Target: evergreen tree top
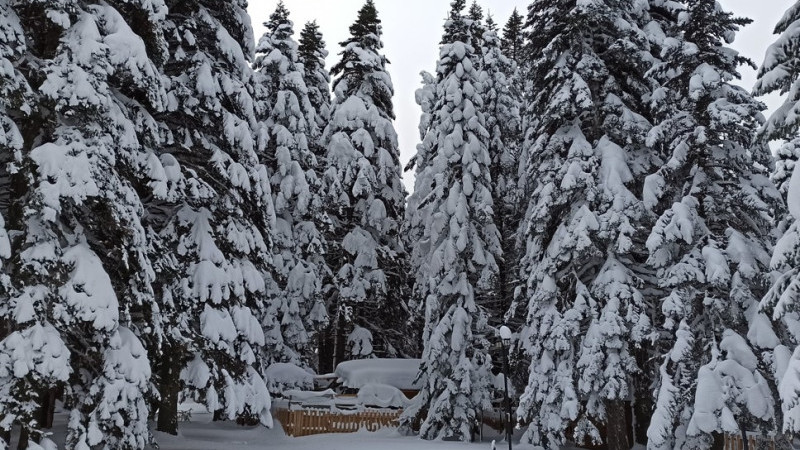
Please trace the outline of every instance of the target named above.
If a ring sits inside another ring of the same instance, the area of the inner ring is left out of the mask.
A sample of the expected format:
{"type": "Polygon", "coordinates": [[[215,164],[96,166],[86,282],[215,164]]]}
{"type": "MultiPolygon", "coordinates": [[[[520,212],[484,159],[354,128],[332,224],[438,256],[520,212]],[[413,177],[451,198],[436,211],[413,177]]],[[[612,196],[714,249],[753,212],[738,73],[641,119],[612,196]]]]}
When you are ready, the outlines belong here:
{"type": "Polygon", "coordinates": [[[382,33],[381,22],[378,16],[378,13],[373,0],[368,0],[365,4],[359,11],[357,20],[350,28],[351,38],[340,44],[344,47],[353,42],[358,42],[364,47],[377,49],[382,47],[382,43],[380,40],[382,33]]]}
{"type": "Polygon", "coordinates": [[[514,9],[510,17],[503,30],[502,43],[502,47],[505,54],[509,57],[517,61],[519,61],[520,52],[524,44],[523,32],[524,22],[523,16],[519,13],[517,8],[514,9]]]}
{"type": "Polygon", "coordinates": [[[386,72],[387,58],[378,51],[384,47],[381,40],[382,28],[373,0],[368,0],[359,12],[356,22],[350,27],[351,37],[340,44],[343,48],[340,61],[330,70],[332,76],[338,77],[334,83],[333,89],[338,98],[346,98],[357,93],[361,95],[370,97],[372,102],[394,120],[393,101],[392,103],[393,87],[390,78],[386,72]]]}
{"type": "Polygon", "coordinates": [[[272,41],[273,46],[285,54],[290,54],[294,49],[290,48],[293,34],[294,36],[293,22],[289,19],[290,13],[282,1],[278,3],[275,10],[270,16],[270,20],[263,25],[267,28],[267,33],[258,46],[257,51],[262,52],[266,48],[263,39],[267,37],[272,41]]]}
{"type": "Polygon", "coordinates": [[[280,1],[276,7],[275,11],[271,14],[268,22],[264,23],[265,27],[271,30],[275,30],[283,24],[290,20],[289,19],[290,12],[286,7],[283,1],[280,1]]]}
{"type": "Polygon", "coordinates": [[[473,1],[469,9],[467,17],[471,20],[476,22],[484,20],[484,15],[482,7],[478,4],[476,0],[473,1]]]}
{"type": "Polygon", "coordinates": [[[491,32],[495,32],[495,34],[498,30],[498,26],[490,12],[489,14],[488,12],[485,22],[486,30],[491,32]]]}
{"type": "Polygon", "coordinates": [[[747,65],[755,67],[752,61],[730,48],[727,43],[732,42],[739,29],[749,23],[750,19],[737,17],[721,8],[717,0],[687,0],[685,10],[677,15],[682,31],[681,44],[668,46],[662,57],[668,62],[650,73],[659,77],[659,72],[666,73],[668,77],[676,80],[684,92],[677,93],[703,111],[698,115],[699,125],[711,130],[706,137],[711,144],[723,141],[735,142],[748,147],[753,139],[752,130],[758,127],[755,116],[763,107],[747,91],[730,83],[741,78],[738,66],[747,65]],[[751,127],[730,127],[727,120],[720,115],[720,110],[739,116],[745,121],[751,123],[751,127]]]}
{"type": "Polygon", "coordinates": [[[468,42],[470,34],[469,31],[470,25],[463,13],[466,4],[466,0],[453,0],[451,3],[451,9],[449,13],[444,27],[445,31],[442,40],[439,44],[444,45],[456,42],[468,42]]]}
{"type": "Polygon", "coordinates": [[[306,23],[300,35],[299,44],[299,57],[305,66],[306,72],[311,72],[321,68],[324,61],[328,54],[323,36],[316,21],[312,21],[306,23]]]}
{"type": "Polygon", "coordinates": [[[722,10],[717,0],[688,0],[685,21],[686,22],[684,40],[697,46],[698,56],[687,55],[686,57],[704,61],[723,71],[727,80],[742,78],[737,70],[740,65],[748,65],[756,69],[755,64],[749,59],[735,52],[725,49],[723,43],[731,43],[740,28],[751,23],[751,19],[740,17],[735,17],[733,13],[722,10]]]}

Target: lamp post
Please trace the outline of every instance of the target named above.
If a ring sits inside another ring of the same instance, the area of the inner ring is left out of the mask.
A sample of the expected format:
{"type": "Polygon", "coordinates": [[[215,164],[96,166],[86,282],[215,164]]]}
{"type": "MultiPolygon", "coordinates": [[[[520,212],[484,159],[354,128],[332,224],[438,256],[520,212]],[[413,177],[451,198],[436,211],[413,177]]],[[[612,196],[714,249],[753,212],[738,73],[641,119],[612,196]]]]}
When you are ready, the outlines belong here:
{"type": "Polygon", "coordinates": [[[511,344],[512,334],[511,330],[506,326],[501,326],[499,331],[500,335],[503,358],[504,388],[504,400],[506,412],[506,439],[508,443],[508,449],[512,450],[512,433],[513,429],[511,408],[511,404],[508,392],[508,379],[509,373],[508,352],[511,344]]]}

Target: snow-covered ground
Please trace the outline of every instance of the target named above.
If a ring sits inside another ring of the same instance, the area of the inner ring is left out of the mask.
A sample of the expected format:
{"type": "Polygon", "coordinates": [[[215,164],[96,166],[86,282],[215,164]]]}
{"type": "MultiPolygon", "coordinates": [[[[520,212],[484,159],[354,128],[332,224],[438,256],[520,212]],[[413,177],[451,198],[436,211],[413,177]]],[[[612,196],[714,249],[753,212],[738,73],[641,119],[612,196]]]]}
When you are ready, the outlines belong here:
{"type": "MultiPolygon", "coordinates": [[[[348,434],[324,434],[297,438],[286,436],[279,422],[275,420],[275,426],[271,429],[260,427],[242,427],[230,422],[213,422],[209,413],[193,413],[191,422],[180,422],[180,431],[178,437],[156,432],[155,437],[160,450],[347,450],[439,450],[491,449],[491,439],[497,439],[497,449],[506,449],[507,445],[496,436],[487,435],[495,431],[486,430],[485,442],[467,444],[459,442],[425,441],[413,436],[403,436],[393,429],[386,429],[375,432],[362,431],[348,434]]],[[[53,439],[60,448],[64,448],[64,438],[66,427],[66,416],[57,413],[53,439]]],[[[522,445],[514,442],[514,450],[535,450],[532,445],[522,445]]],[[[12,442],[11,448],[15,448],[16,442],[12,442]]]]}
{"type": "MultiPolygon", "coordinates": [[[[295,438],[286,436],[279,422],[275,419],[275,426],[271,429],[260,427],[242,427],[232,423],[216,423],[211,421],[211,415],[206,413],[193,413],[192,422],[180,424],[179,437],[158,433],[156,439],[161,450],[255,450],[259,449],[280,450],[439,450],[491,449],[491,439],[497,439],[497,449],[507,449],[507,444],[501,442],[495,431],[489,429],[485,430],[485,442],[468,444],[459,442],[425,441],[413,436],[402,436],[394,429],[386,429],[375,432],[361,431],[356,433],[338,434],[325,434],[295,438]]],[[[532,445],[521,445],[515,442],[514,449],[525,450],[534,450],[532,445]]]]}
{"type": "MultiPolygon", "coordinates": [[[[180,435],[176,437],[159,433],[156,437],[161,450],[254,450],[258,449],[279,450],[445,450],[484,449],[491,449],[491,442],[468,444],[458,442],[424,441],[416,437],[401,436],[396,430],[386,429],[375,432],[364,431],[346,434],[326,434],[295,438],[286,436],[277,420],[274,429],[241,427],[233,423],[209,423],[207,417],[198,417],[193,423],[181,424],[180,435]]],[[[514,444],[514,449],[533,450],[534,446],[514,444]]],[[[498,442],[498,449],[507,449],[507,444],[498,442]]]]}

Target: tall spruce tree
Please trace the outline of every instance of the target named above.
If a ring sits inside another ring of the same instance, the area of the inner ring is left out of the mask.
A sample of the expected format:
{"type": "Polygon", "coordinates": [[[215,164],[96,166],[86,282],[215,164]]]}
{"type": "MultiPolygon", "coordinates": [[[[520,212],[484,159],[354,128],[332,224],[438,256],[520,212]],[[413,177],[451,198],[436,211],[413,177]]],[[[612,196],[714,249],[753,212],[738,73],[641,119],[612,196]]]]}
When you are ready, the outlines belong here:
{"type": "Polygon", "coordinates": [[[471,439],[472,425],[479,412],[489,406],[492,367],[487,338],[489,331],[486,314],[477,302],[495,288],[498,267],[496,261],[501,255],[500,237],[494,219],[490,172],[489,133],[486,129],[478,70],[473,61],[480,56],[480,49],[472,46],[472,21],[463,15],[465,0],[454,0],[446,23],[437,71],[436,91],[427,96],[424,89],[419,97],[434,99],[435,105],[430,105],[430,123],[421,125],[427,132],[416,158],[417,178],[407,217],[407,226],[418,239],[413,246],[413,265],[416,271],[414,296],[424,315],[422,377],[425,381],[418,402],[405,412],[405,423],[425,416],[419,435],[425,439],[453,437],[463,440],[471,439]]]}
{"type": "Polygon", "coordinates": [[[308,96],[315,113],[316,124],[320,135],[314,136],[310,145],[320,163],[324,161],[325,151],[321,141],[321,134],[326,127],[330,118],[330,109],[331,97],[330,93],[331,83],[330,75],[325,66],[325,61],[328,55],[325,42],[316,22],[312,21],[307,23],[301,32],[299,43],[298,60],[303,67],[303,77],[308,90],[308,96]]]}
{"type": "Polygon", "coordinates": [[[800,2],[787,10],[775,29],[776,41],[768,48],[755,89],[755,95],[778,93],[784,96],[784,102],[762,127],[760,135],[763,140],[781,139],[785,141],[778,153],[777,167],[773,173],[773,180],[788,202],[789,213],[784,220],[788,226],[776,245],[770,265],[780,275],[761,304],[762,310],[772,321],[762,320],[752,322],[757,325],[771,325],[770,329],[762,329],[758,326],[751,326],[750,334],[762,336],[759,347],[773,352],[773,371],[777,386],[780,416],[778,423],[782,432],[790,437],[800,431],[800,355],[797,351],[797,346],[800,342],[800,334],[794,325],[800,318],[800,229],[800,174],[796,162],[800,153],[797,148],[800,141],[800,121],[796,116],[800,102],[800,82],[798,78],[798,65],[800,58],[800,2]]]}
{"type": "Polygon", "coordinates": [[[328,211],[332,224],[328,263],[334,274],[330,307],[336,341],[335,361],[341,361],[345,356],[345,333],[350,331],[351,357],[366,357],[371,353],[364,350],[380,345],[386,354],[393,355],[404,352],[404,346],[414,343],[400,326],[407,315],[404,296],[405,252],[399,233],[405,206],[405,192],[401,177],[397,136],[393,123],[393,86],[386,68],[388,61],[382,53],[382,28],[374,2],[368,0],[358,13],[358,19],[350,28],[351,35],[342,45],[341,60],[332,68],[334,97],[330,120],[322,138],[327,150],[324,188],[328,195],[328,211]]]}
{"type": "Polygon", "coordinates": [[[531,424],[523,439],[555,450],[568,439],[578,443],[598,443],[604,439],[610,449],[629,449],[625,402],[631,398],[638,369],[636,355],[652,331],[642,290],[647,217],[640,196],[642,179],[656,163],[644,141],[650,126],[644,101],[652,91],[644,76],[649,64],[649,46],[637,24],[642,3],[625,0],[586,2],[551,0],[531,3],[526,28],[530,40],[524,53],[531,56],[529,105],[522,177],[530,181],[524,188],[531,199],[519,230],[522,246],[520,274],[525,282],[519,300],[528,308],[520,342],[530,359],[529,378],[517,412],[520,419],[531,424]],[[598,425],[605,425],[605,436],[601,435],[598,425]]]}
{"type": "Polygon", "coordinates": [[[15,234],[10,244],[13,257],[4,281],[4,299],[0,314],[8,332],[0,345],[0,381],[3,385],[2,426],[21,425],[21,446],[31,439],[44,445],[40,428],[50,427],[56,390],[63,389],[61,399],[69,412],[67,446],[71,448],[144,448],[150,439],[148,426],[151,367],[140,335],[152,344],[161,336],[153,290],[154,273],[150,260],[147,235],[141,220],[144,212],[142,197],[152,189],[147,144],[158,140],[150,113],[165,109],[166,97],[157,63],[164,54],[159,44],[160,25],[165,13],[163,2],[135,1],[120,5],[103,3],[43,1],[35,4],[2,2],[4,51],[1,56],[7,61],[26,59],[29,64],[4,66],[4,130],[2,184],[11,188],[3,194],[3,209],[15,234]]]}
{"type": "Polygon", "coordinates": [[[253,35],[245,1],[168,0],[164,29],[169,53],[163,72],[170,82],[168,110],[157,117],[169,134],[159,156],[163,166],[164,196],[151,209],[151,227],[159,234],[158,265],[161,306],[167,332],[158,361],[160,401],[157,427],[161,431],[177,433],[177,397],[183,388],[222,419],[241,418],[270,425],[270,397],[261,375],[264,361],[274,360],[273,347],[265,345],[280,326],[270,307],[276,300],[267,294],[276,292],[270,269],[271,242],[269,236],[276,224],[267,169],[258,160],[254,135],[256,127],[254,74],[249,65],[254,52],[253,35]]]}
{"type": "Polygon", "coordinates": [[[37,98],[26,74],[19,70],[20,63],[30,55],[25,27],[17,11],[8,0],[0,1],[0,85],[0,158],[1,206],[4,219],[1,242],[3,263],[0,284],[0,363],[0,449],[10,448],[11,427],[20,426],[21,440],[31,439],[41,443],[41,430],[44,426],[37,414],[43,402],[43,393],[56,386],[64,386],[69,378],[71,369],[68,350],[59,331],[48,323],[46,317],[21,317],[21,321],[16,320],[16,310],[11,307],[14,294],[11,277],[12,248],[7,231],[23,221],[13,216],[21,212],[16,205],[16,198],[24,194],[27,187],[26,178],[12,175],[16,163],[23,160],[23,151],[29,152],[30,144],[26,145],[24,134],[27,125],[38,116],[37,98]],[[36,342],[40,344],[26,348],[25,342],[36,342]]]}
{"type": "Polygon", "coordinates": [[[728,47],[738,29],[750,20],[733,17],[714,0],[689,0],[679,3],[673,17],[675,30],[661,45],[661,62],[649,74],[661,85],[652,100],[657,122],[649,137],[651,147],[663,149],[665,162],[657,172],[645,179],[644,206],[660,216],[646,243],[650,253],[648,264],[656,269],[663,294],[658,321],[658,347],[664,349],[655,386],[656,406],[648,432],[650,449],[711,448],[716,433],[740,434],[745,430],[774,429],[776,417],[774,401],[775,381],[769,369],[774,340],[767,334],[769,319],[757,309],[770,283],[768,267],[774,214],[781,198],[769,181],[767,171],[772,161],[767,147],[753,140],[762,107],[748,92],[733,84],[739,79],[738,66],[751,63],[728,47]]]}
{"type": "MultiPolygon", "coordinates": [[[[304,80],[308,90],[308,96],[315,113],[318,135],[312,136],[309,145],[317,159],[318,176],[321,180],[325,169],[326,150],[322,138],[322,133],[327,126],[330,119],[331,95],[331,82],[330,75],[325,65],[325,61],[328,55],[323,37],[316,22],[312,21],[305,25],[300,36],[298,58],[303,67],[304,80]]],[[[333,371],[332,362],[328,356],[332,354],[333,346],[333,339],[330,333],[333,328],[329,326],[317,331],[317,355],[316,368],[320,373],[333,371]],[[320,366],[320,361],[330,361],[329,365],[324,368],[320,366]]],[[[330,286],[332,274],[326,265],[327,270],[323,275],[323,286],[330,286]]],[[[322,225],[326,235],[330,223],[322,225]]]]}
{"type": "MultiPolygon", "coordinates": [[[[473,0],[466,14],[466,18],[469,22],[469,27],[470,45],[475,49],[473,57],[473,62],[479,74],[482,68],[483,61],[481,49],[483,48],[483,36],[487,29],[484,19],[485,19],[483,8],[477,3],[477,0],[473,0]]],[[[445,45],[443,41],[441,45],[445,45]]]]}
{"type": "MultiPolygon", "coordinates": [[[[415,93],[415,100],[422,112],[418,128],[420,142],[416,146],[416,151],[405,168],[406,171],[414,171],[415,179],[419,179],[421,174],[426,173],[435,156],[435,145],[436,135],[432,132],[432,128],[436,123],[437,114],[435,110],[437,103],[437,77],[426,71],[420,73],[422,86],[415,93]]],[[[416,273],[427,273],[427,266],[424,258],[413,251],[416,242],[423,238],[424,227],[413,225],[410,219],[411,212],[416,210],[424,199],[412,194],[408,199],[405,218],[402,230],[402,236],[406,246],[409,250],[410,265],[416,273]]],[[[412,294],[409,300],[409,308],[413,322],[418,324],[424,322],[424,299],[413,294],[413,275],[409,280],[412,285],[412,294]]]]}
{"type": "Polygon", "coordinates": [[[495,304],[486,304],[487,308],[490,312],[490,321],[496,323],[502,320],[511,306],[517,281],[516,235],[522,213],[519,207],[521,199],[517,181],[519,162],[519,150],[522,132],[521,127],[520,100],[509,75],[515,73],[514,62],[503,53],[492,17],[486,19],[487,30],[483,35],[482,61],[480,77],[484,106],[485,126],[489,134],[488,149],[491,160],[490,172],[492,181],[491,186],[495,217],[494,221],[501,235],[503,257],[498,260],[497,292],[491,296],[495,304]]]}
{"type": "Polygon", "coordinates": [[[525,29],[525,19],[515,7],[512,13],[503,29],[501,44],[502,52],[509,58],[519,64],[521,63],[524,50],[525,42],[524,27],[525,29]]]}
{"type": "Polygon", "coordinates": [[[323,202],[318,175],[319,163],[311,147],[318,134],[315,112],[298,58],[298,45],[293,38],[293,25],[284,4],[280,2],[267,23],[267,31],[258,44],[254,68],[260,74],[259,81],[267,95],[261,102],[265,102],[262,121],[268,136],[265,148],[259,150],[260,159],[270,170],[276,225],[272,232],[274,248],[273,261],[279,290],[270,311],[280,323],[281,336],[275,336],[271,344],[277,347],[274,351],[279,360],[307,366],[312,360],[313,354],[310,344],[314,332],[327,322],[327,312],[322,299],[322,284],[326,271],[324,238],[318,226],[325,223],[323,202]]]}

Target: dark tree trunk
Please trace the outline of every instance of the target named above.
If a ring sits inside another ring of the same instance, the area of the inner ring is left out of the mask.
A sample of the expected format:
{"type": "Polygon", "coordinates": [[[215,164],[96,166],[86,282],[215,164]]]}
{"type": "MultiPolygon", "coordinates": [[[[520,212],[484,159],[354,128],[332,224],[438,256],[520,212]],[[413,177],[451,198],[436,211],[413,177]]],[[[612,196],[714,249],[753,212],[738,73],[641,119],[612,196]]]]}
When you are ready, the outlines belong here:
{"type": "Polygon", "coordinates": [[[5,448],[10,448],[11,442],[11,430],[0,429],[0,440],[2,440],[5,444],[5,448]]]}
{"type": "Polygon", "coordinates": [[[43,429],[49,429],[53,427],[55,405],[57,397],[57,393],[55,389],[50,389],[45,391],[40,395],[41,401],[39,412],[39,423],[43,429]]]}
{"type": "Polygon", "coordinates": [[[212,420],[216,422],[217,421],[225,421],[227,420],[227,416],[225,415],[225,411],[222,409],[218,409],[214,411],[212,420]]]}
{"type": "Polygon", "coordinates": [[[618,400],[606,401],[606,430],[607,434],[606,439],[609,450],[630,450],[628,420],[627,421],[626,402],[618,400]]]}
{"type": "Polygon", "coordinates": [[[333,324],[328,326],[319,333],[318,338],[318,373],[323,374],[332,373],[334,369],[333,364],[334,355],[333,354],[333,343],[332,339],[334,328],[333,324]]]}
{"type": "Polygon", "coordinates": [[[345,321],[344,314],[340,313],[337,316],[334,334],[334,354],[333,367],[335,371],[337,365],[345,360],[345,349],[346,345],[345,328],[345,321]]]}
{"type": "Polygon", "coordinates": [[[633,408],[633,413],[635,418],[634,423],[634,442],[646,446],[648,442],[647,431],[649,428],[653,410],[652,405],[652,401],[649,396],[644,395],[641,397],[636,399],[633,408]]]}
{"type": "Polygon", "coordinates": [[[344,316],[341,312],[337,311],[336,316],[336,320],[333,321],[333,329],[331,335],[331,339],[333,342],[333,370],[336,370],[336,366],[341,362],[344,361],[345,349],[345,342],[344,329],[345,323],[344,316]]]}
{"type": "Polygon", "coordinates": [[[157,425],[156,430],[174,435],[178,434],[178,400],[180,389],[180,381],[181,359],[178,348],[171,346],[165,346],[161,357],[160,380],[159,390],[160,398],[157,425]]]}
{"type": "Polygon", "coordinates": [[[29,445],[29,441],[30,435],[29,431],[27,427],[23,426],[21,429],[17,450],[27,450],[29,445]]]}

